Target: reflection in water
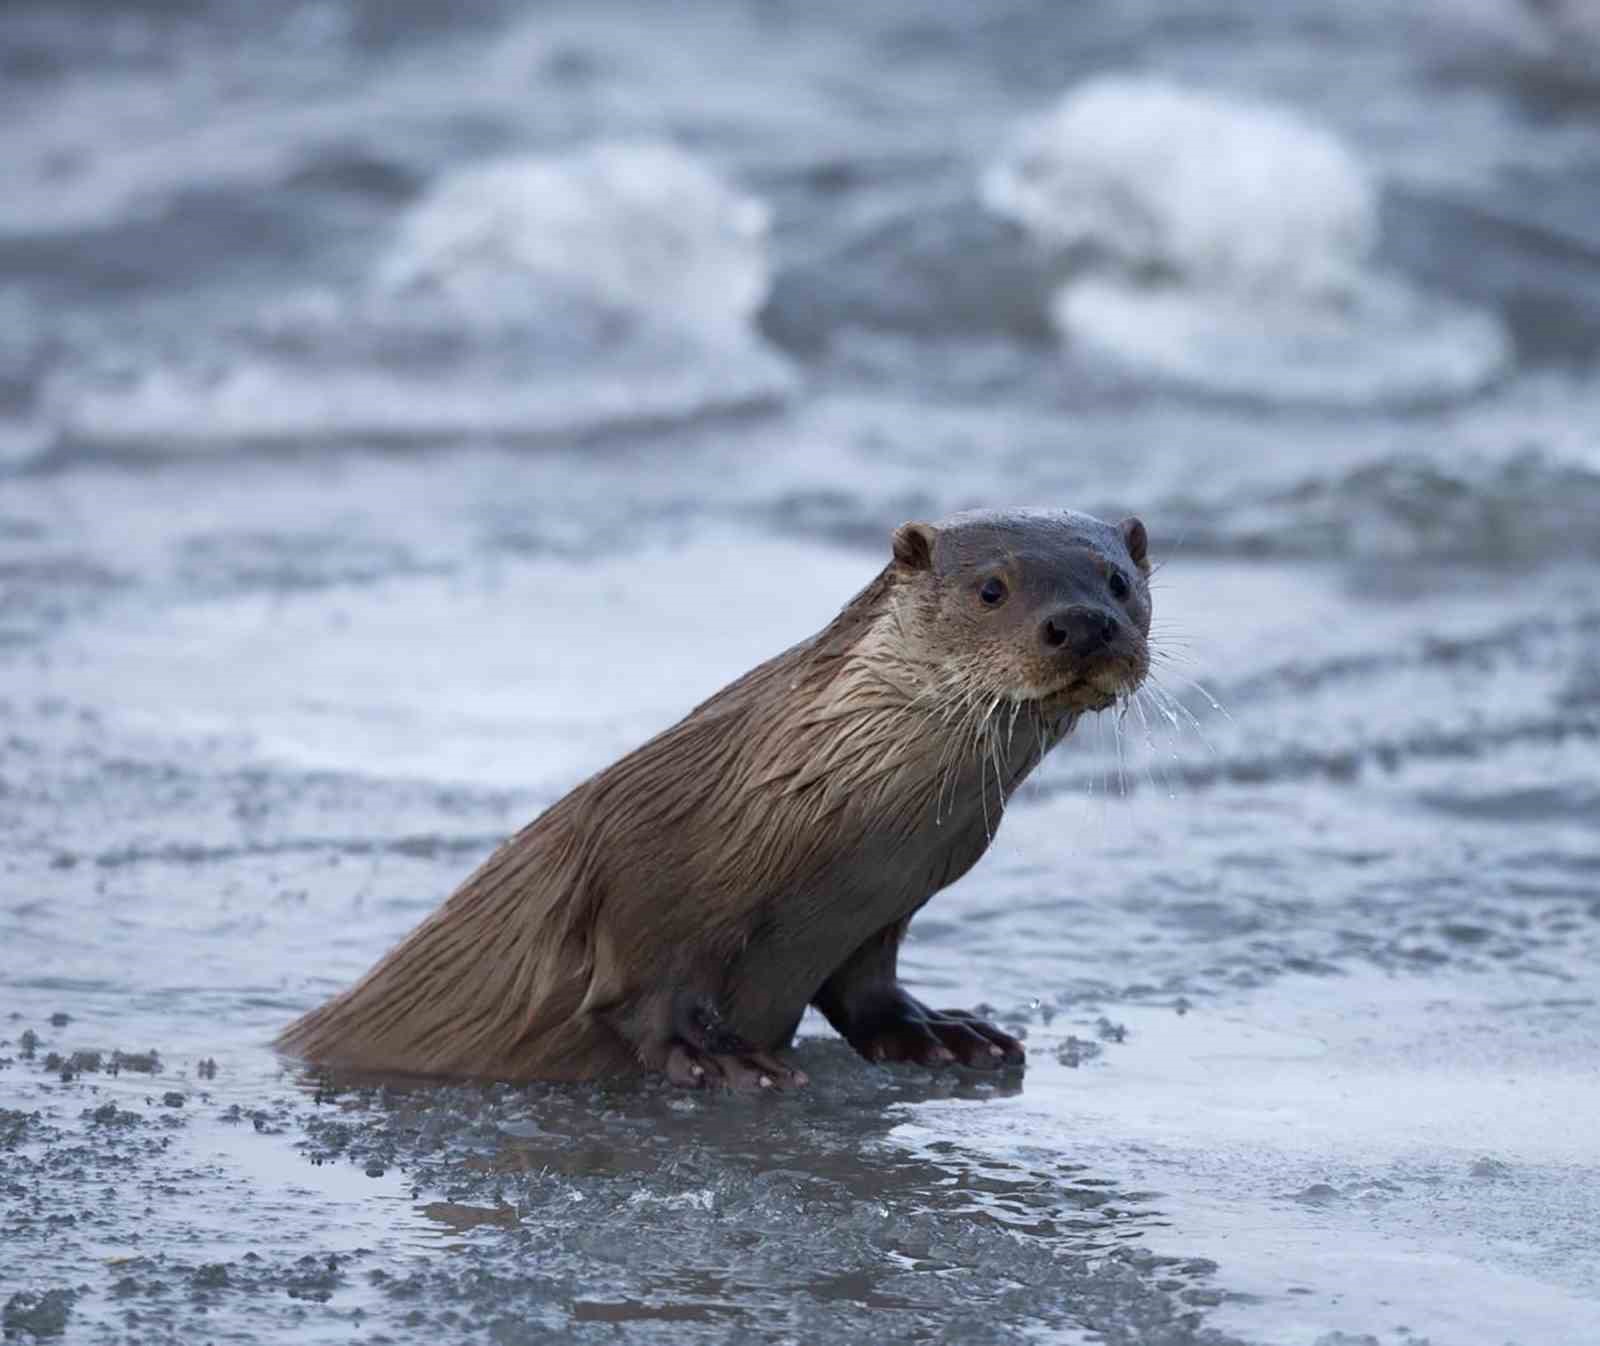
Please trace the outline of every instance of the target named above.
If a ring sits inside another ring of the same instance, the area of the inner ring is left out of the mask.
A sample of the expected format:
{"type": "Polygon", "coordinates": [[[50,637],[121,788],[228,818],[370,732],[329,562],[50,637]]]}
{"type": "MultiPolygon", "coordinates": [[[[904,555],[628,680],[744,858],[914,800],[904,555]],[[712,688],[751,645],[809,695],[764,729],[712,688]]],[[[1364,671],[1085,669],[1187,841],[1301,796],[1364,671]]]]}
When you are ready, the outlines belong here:
{"type": "Polygon", "coordinates": [[[525,1087],[334,1081],[319,1073],[300,1078],[313,1103],[299,1147],[315,1161],[400,1168],[420,1190],[449,1192],[451,1200],[421,1205],[420,1214],[464,1236],[449,1245],[481,1274],[491,1268],[513,1294],[534,1251],[540,1277],[556,1276],[572,1288],[574,1322],[790,1322],[797,1296],[835,1315],[872,1310],[895,1336],[934,1329],[951,1310],[1007,1301],[1010,1313],[1045,1323],[1081,1320],[1068,1304],[1076,1292],[1104,1300],[1103,1266],[1116,1265],[1128,1314],[1160,1314],[1173,1288],[1202,1285],[1213,1266],[1128,1251],[1163,1221],[1153,1193],[1122,1190],[1116,1180],[1047,1148],[996,1153],[948,1139],[908,1146],[894,1137],[901,1123],[930,1101],[967,1108],[1003,1108],[1024,1095],[1020,1076],[999,1079],[870,1068],[837,1042],[806,1040],[797,1054],[814,1083],[789,1096],[686,1095],[654,1084],[525,1087]],[[486,1227],[513,1230],[512,1243],[471,1237],[486,1227]]]}

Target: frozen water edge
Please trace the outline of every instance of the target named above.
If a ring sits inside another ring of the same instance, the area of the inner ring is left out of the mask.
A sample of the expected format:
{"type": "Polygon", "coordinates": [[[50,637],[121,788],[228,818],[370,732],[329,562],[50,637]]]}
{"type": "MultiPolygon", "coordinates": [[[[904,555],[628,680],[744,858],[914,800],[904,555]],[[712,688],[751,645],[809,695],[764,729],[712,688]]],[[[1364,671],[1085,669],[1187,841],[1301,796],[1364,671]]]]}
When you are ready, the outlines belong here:
{"type": "Polygon", "coordinates": [[[1591,1119],[1600,1113],[1600,1079],[1583,1065],[1600,1037],[1600,1002],[1533,976],[1487,977],[1442,988],[1430,979],[1359,970],[1327,981],[1300,979],[1233,1004],[1187,1010],[1118,1006],[1107,1010],[1128,1035],[1069,1073],[1049,1051],[1070,1029],[1031,1037],[1032,1063],[1023,1093],[989,1107],[944,1101],[916,1104],[890,1138],[993,1152],[1058,1149],[1111,1176],[1120,1188],[1154,1189],[1168,1225],[1149,1240],[1156,1250],[1205,1248],[1221,1261],[1228,1294],[1207,1321],[1248,1338],[1267,1332],[1278,1346],[1311,1346],[1331,1332],[1375,1333],[1384,1346],[1422,1339],[1459,1346],[1582,1346],[1600,1338],[1600,1254],[1588,1232],[1600,1225],[1600,1192],[1591,1119]]]}
{"type": "MultiPolygon", "coordinates": [[[[220,1323],[264,1325],[247,1276],[311,1290],[324,1280],[333,1300],[299,1329],[323,1336],[356,1306],[382,1324],[409,1306],[530,1311],[571,1332],[585,1325],[577,1304],[609,1305],[616,1321],[682,1320],[687,1331],[759,1313],[770,1331],[805,1325],[818,1300],[847,1313],[830,1324],[857,1332],[865,1323],[956,1322],[963,1293],[1012,1282],[1007,1324],[992,1340],[1092,1341],[1109,1304],[1128,1311],[1110,1341],[1202,1341],[1155,1308],[1163,1285],[1225,1339],[1316,1346],[1340,1331],[1381,1346],[1588,1346],[1600,1330],[1600,1263],[1589,1234],[1600,1214],[1588,1129],[1600,1083],[1570,1062],[1590,1056],[1600,1023],[1593,998],[1553,996],[1542,979],[1522,973],[1464,983],[1359,972],[1324,982],[1306,978],[1179,1012],[1173,1004],[1105,1003],[1033,1028],[1023,1085],[862,1066],[828,1036],[803,1038],[798,1051],[815,1081],[804,1095],[761,1102],[641,1089],[451,1089],[312,1095],[243,1041],[224,1052],[215,1081],[194,1068],[208,1037],[194,1024],[169,1037],[157,1076],[86,1074],[70,1083],[12,1068],[0,1097],[63,1130],[112,1105],[120,1122],[84,1125],[75,1163],[129,1185],[179,1180],[181,1196],[144,1223],[164,1252],[144,1251],[137,1227],[103,1210],[88,1233],[57,1243],[58,1266],[98,1287],[78,1304],[77,1326],[105,1321],[164,1282],[205,1284],[206,1267],[224,1266],[230,1294],[205,1294],[220,1323]],[[1071,1068],[1066,1048],[1074,1036],[1103,1045],[1071,1068]],[[1074,1199],[1103,1200],[1069,1228],[1074,1199]],[[138,1143],[160,1126],[166,1158],[138,1143]],[[415,1283],[394,1304],[384,1277],[415,1283]],[[487,1270],[481,1302],[468,1284],[487,1270]]],[[[20,988],[10,998],[25,1008],[68,1002],[83,1016],[47,1040],[115,1033],[124,1008],[90,994],[20,988]]],[[[49,1210],[71,1212],[79,1188],[54,1178],[49,1210]]],[[[49,1161],[49,1142],[25,1144],[21,1160],[49,1161]]]]}

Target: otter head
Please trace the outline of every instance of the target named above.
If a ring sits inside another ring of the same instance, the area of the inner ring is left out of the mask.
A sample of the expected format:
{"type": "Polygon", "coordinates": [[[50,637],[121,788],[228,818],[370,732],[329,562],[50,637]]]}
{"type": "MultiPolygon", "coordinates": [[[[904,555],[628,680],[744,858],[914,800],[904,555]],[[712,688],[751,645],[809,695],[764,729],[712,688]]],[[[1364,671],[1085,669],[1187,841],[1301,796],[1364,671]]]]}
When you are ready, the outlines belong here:
{"type": "Polygon", "coordinates": [[[893,543],[899,617],[912,646],[936,667],[933,685],[949,695],[1032,704],[1052,716],[1104,709],[1136,690],[1148,672],[1151,610],[1146,529],[1136,517],[1115,525],[1072,511],[1012,510],[959,513],[937,524],[907,523],[895,532],[893,543]]]}

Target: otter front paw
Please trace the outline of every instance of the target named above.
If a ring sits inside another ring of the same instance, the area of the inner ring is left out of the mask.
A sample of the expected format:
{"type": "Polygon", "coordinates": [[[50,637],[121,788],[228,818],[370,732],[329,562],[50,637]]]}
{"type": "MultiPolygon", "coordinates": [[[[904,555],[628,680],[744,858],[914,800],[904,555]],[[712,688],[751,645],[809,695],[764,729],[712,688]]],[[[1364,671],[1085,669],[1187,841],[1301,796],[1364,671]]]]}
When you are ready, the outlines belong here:
{"type": "Polygon", "coordinates": [[[957,1010],[933,1011],[904,993],[877,1008],[847,1035],[851,1046],[869,1061],[880,1062],[910,1061],[930,1068],[956,1064],[972,1068],[993,1069],[1024,1064],[1026,1054],[1021,1042],[969,1012],[957,1010]]]}
{"type": "Polygon", "coordinates": [[[669,1044],[663,1069],[670,1082],[681,1087],[704,1088],[720,1085],[734,1089],[783,1089],[799,1087],[809,1083],[805,1073],[782,1062],[773,1053],[759,1049],[728,1027],[710,1001],[695,999],[680,1005],[674,1017],[675,1039],[669,1044]]]}

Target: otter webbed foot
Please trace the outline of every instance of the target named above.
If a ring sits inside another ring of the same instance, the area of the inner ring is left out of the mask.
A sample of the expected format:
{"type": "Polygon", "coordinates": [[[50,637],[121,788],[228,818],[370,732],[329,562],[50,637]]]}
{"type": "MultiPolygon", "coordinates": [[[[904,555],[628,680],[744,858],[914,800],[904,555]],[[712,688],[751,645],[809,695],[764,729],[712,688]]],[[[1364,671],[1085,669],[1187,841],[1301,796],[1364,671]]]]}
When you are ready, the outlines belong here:
{"type": "Polygon", "coordinates": [[[853,1048],[871,1062],[911,1062],[930,1068],[959,1064],[970,1068],[989,1069],[1023,1065],[1026,1054],[1021,1042],[973,1014],[959,1010],[933,1011],[900,990],[854,1021],[845,1035],[853,1048]]]}
{"type": "Polygon", "coordinates": [[[674,1017],[675,1037],[668,1047],[663,1071],[672,1084],[689,1088],[727,1087],[736,1090],[785,1089],[800,1087],[809,1082],[805,1073],[782,1062],[771,1052],[757,1048],[728,1027],[710,1001],[695,999],[681,1005],[674,1017]]]}
{"type": "Polygon", "coordinates": [[[669,1048],[665,1069],[668,1080],[675,1085],[688,1088],[708,1088],[722,1086],[735,1090],[784,1089],[799,1087],[808,1083],[808,1077],[802,1072],[786,1065],[770,1053],[758,1051],[716,1054],[704,1053],[684,1043],[675,1043],[669,1048]]]}

